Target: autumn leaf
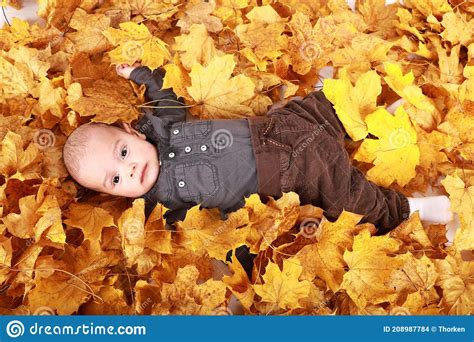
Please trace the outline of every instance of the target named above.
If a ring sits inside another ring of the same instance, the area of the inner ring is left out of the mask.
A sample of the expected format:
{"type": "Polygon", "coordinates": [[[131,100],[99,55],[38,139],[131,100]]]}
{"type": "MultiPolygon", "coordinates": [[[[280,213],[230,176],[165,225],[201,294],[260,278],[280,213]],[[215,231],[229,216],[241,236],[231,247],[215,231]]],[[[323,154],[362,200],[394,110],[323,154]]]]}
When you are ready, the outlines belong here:
{"type": "MultiPolygon", "coordinates": [[[[406,0],[388,5],[382,0],[358,0],[353,11],[344,0],[320,1],[297,0],[277,1],[223,0],[201,1],[86,1],[40,0],[37,7],[42,24],[14,18],[0,30],[0,280],[0,314],[13,315],[50,314],[234,315],[473,315],[474,302],[473,233],[474,75],[473,4],[459,0],[406,0]],[[447,193],[457,220],[446,225],[424,223],[417,211],[384,236],[374,235],[378,228],[369,222],[360,224],[360,215],[344,211],[335,222],[326,220],[323,209],[301,197],[299,188],[274,197],[255,192],[246,198],[244,206],[223,219],[217,208],[190,207],[184,220],[171,224],[163,217],[170,209],[158,202],[146,218],[144,198],[129,198],[88,191],[70,177],[63,162],[62,148],[67,137],[79,126],[88,122],[135,124],[140,118],[146,87],[116,75],[115,64],[136,63],[165,70],[162,88],[170,88],[183,99],[194,119],[231,119],[265,115],[295,97],[308,95],[320,84],[348,134],[343,144],[354,163],[374,184],[395,189],[408,196],[447,193]],[[255,257],[248,265],[241,263],[239,247],[246,245],[255,257]],[[335,76],[325,80],[326,71],[335,76]]],[[[20,9],[21,1],[9,1],[10,5],[20,9]]]]}
{"type": "Polygon", "coordinates": [[[191,86],[187,87],[187,91],[196,103],[195,107],[191,108],[191,112],[195,115],[203,119],[232,118],[250,116],[253,114],[250,108],[241,103],[253,96],[255,87],[251,79],[244,75],[231,76],[236,64],[232,55],[226,55],[224,56],[215,56],[206,67],[199,64],[194,64],[190,73],[191,82],[191,86]]]}
{"type": "Polygon", "coordinates": [[[102,33],[109,40],[111,44],[118,47],[109,52],[110,57],[113,64],[127,63],[131,65],[140,60],[141,64],[150,67],[152,70],[162,65],[167,60],[172,59],[167,48],[167,44],[157,37],[153,36],[145,25],[131,22],[120,23],[120,29],[109,28],[102,33]]]}
{"type": "Polygon", "coordinates": [[[77,8],[74,13],[69,24],[73,28],[78,30],[67,35],[75,44],[77,51],[87,52],[93,54],[102,52],[108,50],[109,44],[103,33],[104,30],[107,30],[111,22],[110,18],[103,14],[89,14],[81,8],[77,8]]]}
{"type": "Polygon", "coordinates": [[[98,80],[94,82],[92,87],[83,89],[84,96],[80,97],[80,93],[78,88],[74,89],[75,93],[71,92],[71,95],[67,98],[69,106],[76,111],[82,116],[91,116],[95,115],[91,121],[109,123],[113,123],[119,120],[126,122],[130,122],[138,118],[139,112],[135,105],[138,105],[139,101],[133,94],[127,84],[121,83],[114,83],[103,80],[98,80]]]}
{"type": "Polygon", "coordinates": [[[306,280],[300,281],[299,278],[302,271],[302,267],[296,258],[291,258],[283,260],[283,267],[282,271],[275,263],[269,263],[266,268],[263,277],[264,285],[253,285],[256,294],[262,297],[262,301],[271,303],[283,309],[292,309],[300,307],[299,300],[307,297],[310,290],[310,282],[306,280]]]}
{"type": "Polygon", "coordinates": [[[375,71],[370,71],[364,74],[359,78],[353,87],[347,73],[346,69],[342,68],[339,79],[329,79],[325,80],[323,90],[324,94],[333,104],[336,112],[345,129],[354,142],[367,137],[368,131],[367,125],[364,119],[369,114],[375,111],[377,103],[376,97],[381,93],[380,78],[375,71]]]}
{"type": "Polygon", "coordinates": [[[416,133],[407,114],[402,107],[398,107],[394,116],[387,112],[385,109],[381,108],[370,114],[365,118],[368,128],[369,133],[374,134],[379,139],[365,139],[362,143],[353,158],[365,162],[373,163],[374,167],[367,172],[367,178],[377,184],[387,187],[396,182],[404,187],[415,175],[415,167],[419,164],[420,154],[417,144],[417,138],[416,133]]]}
{"type": "Polygon", "coordinates": [[[474,263],[462,261],[459,257],[455,257],[448,255],[444,260],[434,260],[439,275],[436,284],[441,286],[443,290],[443,297],[442,302],[446,307],[449,314],[460,315],[468,315],[473,313],[474,303],[474,292],[473,288],[474,284],[468,280],[474,273],[474,263]]]}
{"type": "Polygon", "coordinates": [[[205,25],[201,24],[194,24],[190,27],[189,34],[176,37],[176,44],[174,47],[175,50],[180,52],[181,57],[180,57],[182,64],[186,69],[191,70],[194,64],[197,63],[206,66],[213,57],[219,53],[214,44],[214,40],[209,35],[205,25]]]}
{"type": "Polygon", "coordinates": [[[21,180],[39,177],[41,165],[41,155],[39,146],[35,143],[29,143],[26,149],[23,148],[23,141],[21,136],[13,132],[9,131],[4,138],[1,145],[2,149],[2,157],[0,160],[0,173],[4,176],[10,178],[17,178],[21,180]]]}
{"type": "Polygon", "coordinates": [[[293,68],[296,72],[303,75],[309,72],[312,66],[314,60],[318,58],[322,52],[321,48],[316,40],[317,31],[313,29],[309,17],[301,12],[297,11],[292,17],[291,21],[288,24],[292,32],[292,37],[288,39],[288,47],[291,52],[290,56],[291,56],[293,68]]]}
{"type": "Polygon", "coordinates": [[[344,274],[344,267],[343,254],[345,250],[352,246],[353,239],[353,235],[355,231],[354,226],[361,220],[362,216],[344,210],[339,217],[337,221],[333,223],[323,219],[317,229],[317,242],[304,247],[297,253],[296,257],[300,260],[301,264],[304,268],[303,273],[305,279],[312,280],[317,276],[323,279],[335,294],[339,288],[344,274]]]}
{"type": "Polygon", "coordinates": [[[192,24],[200,23],[204,24],[209,32],[216,32],[221,31],[223,27],[220,19],[216,17],[211,14],[215,7],[215,3],[211,2],[197,2],[194,6],[190,6],[185,12],[184,17],[179,20],[176,25],[181,28],[181,33],[187,33],[192,24]]]}
{"type": "Polygon", "coordinates": [[[281,50],[285,48],[288,44],[286,36],[282,34],[285,27],[285,19],[280,16],[269,4],[264,6],[255,7],[246,15],[250,22],[249,24],[241,24],[235,27],[237,35],[247,49],[250,54],[255,56],[256,60],[274,59],[278,57],[282,54],[281,50]]]}
{"type": "Polygon", "coordinates": [[[343,257],[349,269],[343,276],[343,280],[341,288],[346,290],[351,298],[359,308],[363,308],[369,303],[378,304],[385,301],[391,301],[395,299],[397,295],[396,291],[387,282],[394,270],[404,265],[404,259],[399,256],[389,256],[389,254],[395,253],[399,247],[399,242],[387,236],[375,236],[371,237],[369,231],[363,231],[354,238],[352,251],[346,250],[343,257]]]}
{"type": "Polygon", "coordinates": [[[454,239],[455,245],[459,250],[474,250],[474,186],[467,186],[462,179],[457,176],[446,175],[446,178],[441,181],[441,183],[449,194],[451,205],[451,210],[459,215],[461,221],[461,225],[456,232],[455,241],[454,239]]]}
{"type": "Polygon", "coordinates": [[[197,268],[193,266],[186,266],[179,269],[176,278],[172,284],[163,284],[162,296],[163,300],[162,305],[154,310],[156,314],[162,313],[173,314],[186,314],[191,315],[202,314],[209,315],[214,314],[218,310],[220,305],[224,302],[225,298],[226,285],[224,283],[210,279],[203,283],[198,285],[197,282],[199,275],[197,268]]]}
{"type": "Polygon", "coordinates": [[[177,230],[180,235],[180,243],[188,248],[198,255],[202,255],[206,253],[211,257],[225,261],[228,250],[233,250],[242,245],[245,244],[248,231],[247,225],[249,221],[248,213],[242,209],[229,214],[228,219],[224,221],[220,220],[220,213],[217,208],[211,209],[199,209],[199,206],[194,206],[187,211],[186,218],[181,222],[177,222],[177,230]]]}
{"type": "Polygon", "coordinates": [[[122,240],[122,244],[127,260],[127,265],[132,265],[140,256],[144,252],[145,246],[144,217],[144,199],[135,199],[132,207],[123,212],[118,221],[118,226],[122,240]]]}
{"type": "Polygon", "coordinates": [[[115,226],[115,224],[112,215],[104,209],[95,207],[88,204],[78,204],[72,203],[69,207],[66,215],[67,219],[63,223],[82,229],[84,236],[84,238],[90,240],[92,248],[99,249],[102,229],[104,227],[111,226],[115,226]]]}
{"type": "Polygon", "coordinates": [[[154,20],[158,21],[165,20],[171,17],[178,11],[178,7],[174,3],[158,2],[151,0],[128,0],[128,5],[130,6],[131,14],[135,16],[134,18],[137,22],[142,21],[147,19],[154,20]]]}
{"type": "Polygon", "coordinates": [[[389,62],[385,62],[384,67],[387,74],[384,78],[384,81],[400,96],[410,105],[407,110],[415,122],[425,129],[431,128],[440,121],[440,116],[431,100],[423,94],[420,88],[414,84],[414,76],[412,70],[404,75],[399,64],[389,62]]]}

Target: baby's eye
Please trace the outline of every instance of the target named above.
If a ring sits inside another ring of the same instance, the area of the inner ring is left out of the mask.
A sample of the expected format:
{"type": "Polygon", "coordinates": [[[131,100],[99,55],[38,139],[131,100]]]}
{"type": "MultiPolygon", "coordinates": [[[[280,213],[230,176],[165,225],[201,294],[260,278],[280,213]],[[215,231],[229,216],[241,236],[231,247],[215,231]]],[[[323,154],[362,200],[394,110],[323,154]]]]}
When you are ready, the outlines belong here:
{"type": "Polygon", "coordinates": [[[128,151],[127,152],[127,148],[128,147],[124,146],[121,151],[121,156],[124,157],[126,156],[128,151]],[[125,151],[125,155],[124,153],[125,151]]]}
{"type": "Polygon", "coordinates": [[[116,185],[117,184],[119,180],[119,176],[114,176],[113,179],[112,183],[113,181],[113,185],[116,185]],[[117,182],[115,181],[117,178],[117,182]]]}

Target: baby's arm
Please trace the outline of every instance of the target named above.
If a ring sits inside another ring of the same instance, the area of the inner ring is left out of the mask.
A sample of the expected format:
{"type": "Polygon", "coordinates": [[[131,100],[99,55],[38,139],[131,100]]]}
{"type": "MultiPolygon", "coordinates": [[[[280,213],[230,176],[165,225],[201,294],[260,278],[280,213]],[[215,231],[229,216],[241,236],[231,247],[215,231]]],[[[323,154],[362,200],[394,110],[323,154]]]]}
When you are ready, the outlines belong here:
{"type": "Polygon", "coordinates": [[[165,121],[164,124],[168,124],[180,121],[185,121],[186,117],[186,111],[183,102],[179,100],[171,88],[166,89],[162,89],[164,73],[164,69],[158,68],[153,71],[146,66],[142,66],[138,64],[134,64],[133,66],[121,65],[117,65],[117,73],[124,78],[129,79],[140,85],[145,83],[146,87],[146,91],[145,94],[149,101],[155,101],[146,105],[156,107],[153,111],[155,115],[160,117],[165,121]]]}

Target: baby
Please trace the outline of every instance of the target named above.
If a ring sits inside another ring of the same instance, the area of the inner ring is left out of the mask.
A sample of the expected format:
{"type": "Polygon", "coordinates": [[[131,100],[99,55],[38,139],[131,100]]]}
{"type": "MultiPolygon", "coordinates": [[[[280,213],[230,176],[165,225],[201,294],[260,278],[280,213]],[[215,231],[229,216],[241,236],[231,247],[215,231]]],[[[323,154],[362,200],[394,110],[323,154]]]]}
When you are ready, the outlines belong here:
{"type": "Polygon", "coordinates": [[[361,171],[351,165],[350,157],[344,147],[345,131],[331,104],[320,91],[313,91],[302,99],[289,101],[285,106],[272,109],[264,116],[235,119],[186,121],[186,110],[182,107],[172,89],[162,89],[164,70],[160,68],[152,71],[146,66],[122,64],[116,68],[118,74],[137,83],[146,85],[146,95],[154,109],[145,108],[143,116],[134,127],[127,123],[113,125],[90,123],[80,126],[68,137],[63,150],[64,162],[69,173],[80,185],[103,193],[134,198],[143,197],[146,203],[147,216],[158,202],[171,209],[164,215],[168,223],[184,219],[187,209],[197,204],[207,208],[219,208],[223,217],[244,205],[246,197],[253,193],[278,198],[284,192],[293,191],[299,194],[302,205],[310,203],[323,209],[328,219],[335,220],[344,209],[364,216],[361,222],[371,222],[379,229],[378,233],[387,233],[417,210],[422,221],[444,224],[452,220],[448,196],[435,196],[420,198],[408,197],[397,191],[381,187],[367,180],[361,171]]]}

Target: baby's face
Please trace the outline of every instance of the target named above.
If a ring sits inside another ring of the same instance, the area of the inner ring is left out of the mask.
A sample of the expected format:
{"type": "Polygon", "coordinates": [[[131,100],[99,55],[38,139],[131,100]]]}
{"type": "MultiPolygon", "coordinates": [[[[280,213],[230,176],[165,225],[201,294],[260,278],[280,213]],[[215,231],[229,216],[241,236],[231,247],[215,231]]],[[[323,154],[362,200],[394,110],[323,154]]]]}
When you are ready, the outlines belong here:
{"type": "Polygon", "coordinates": [[[158,152],[155,146],[147,141],[145,135],[138,132],[132,128],[128,124],[124,124],[124,130],[114,126],[106,127],[98,127],[92,133],[87,143],[85,155],[80,158],[80,169],[75,178],[82,186],[101,192],[113,195],[136,198],[144,194],[150,190],[158,178],[159,168],[158,152]]]}

